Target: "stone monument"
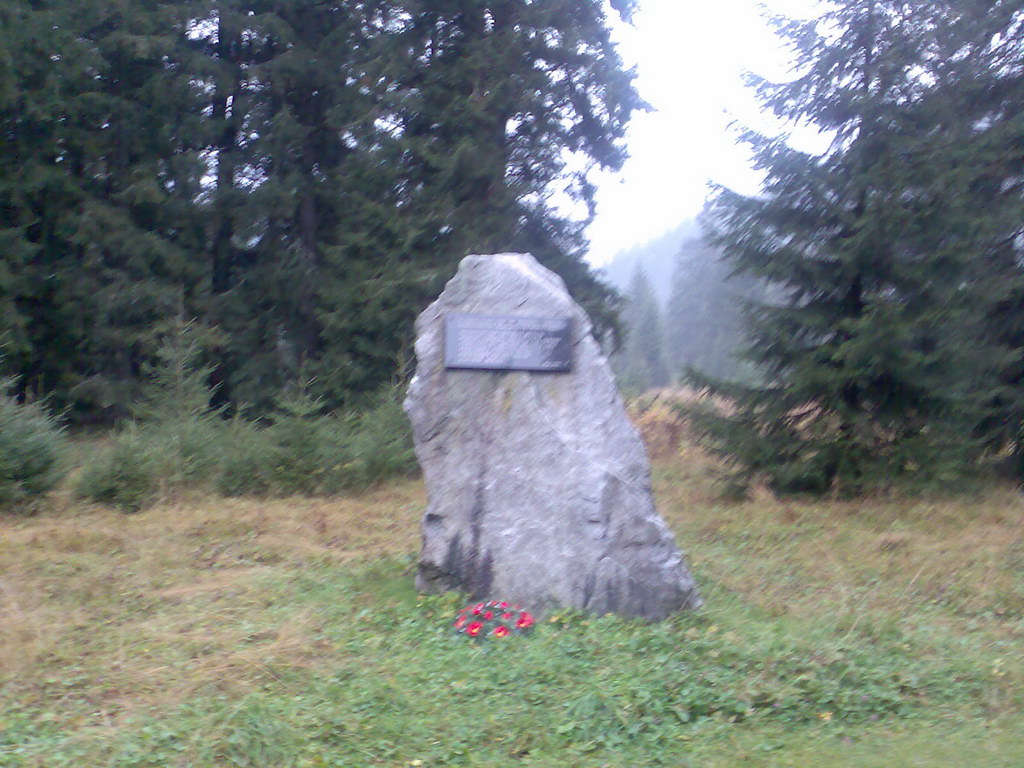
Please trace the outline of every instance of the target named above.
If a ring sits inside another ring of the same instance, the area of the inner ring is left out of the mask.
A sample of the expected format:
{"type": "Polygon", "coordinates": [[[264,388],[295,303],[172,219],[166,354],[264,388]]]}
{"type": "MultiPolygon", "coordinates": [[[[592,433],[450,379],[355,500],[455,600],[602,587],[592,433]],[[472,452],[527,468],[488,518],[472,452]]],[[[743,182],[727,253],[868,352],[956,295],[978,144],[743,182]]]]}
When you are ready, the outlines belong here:
{"type": "Polygon", "coordinates": [[[419,316],[416,325],[417,370],[405,402],[428,492],[417,586],[422,591],[462,590],[476,598],[511,600],[540,613],[560,607],[657,619],[701,603],[683,558],[653,504],[647,459],[639,436],[628,419],[606,360],[592,336],[590,318],[570,297],[562,280],[526,253],[466,257],[438,299],[419,316]]]}

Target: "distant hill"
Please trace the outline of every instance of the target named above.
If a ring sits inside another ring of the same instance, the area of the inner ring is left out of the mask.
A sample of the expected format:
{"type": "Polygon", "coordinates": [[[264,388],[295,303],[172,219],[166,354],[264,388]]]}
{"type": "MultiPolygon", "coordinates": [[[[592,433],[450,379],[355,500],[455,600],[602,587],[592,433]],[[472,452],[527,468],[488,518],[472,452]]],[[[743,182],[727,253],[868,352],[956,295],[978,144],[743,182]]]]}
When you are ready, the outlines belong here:
{"type": "Polygon", "coordinates": [[[670,291],[674,262],[684,241],[700,236],[700,229],[695,220],[686,220],[659,237],[645,243],[637,245],[619,253],[601,270],[606,280],[613,286],[623,292],[627,290],[637,263],[641,262],[653,288],[663,306],[667,301],[670,291]]]}

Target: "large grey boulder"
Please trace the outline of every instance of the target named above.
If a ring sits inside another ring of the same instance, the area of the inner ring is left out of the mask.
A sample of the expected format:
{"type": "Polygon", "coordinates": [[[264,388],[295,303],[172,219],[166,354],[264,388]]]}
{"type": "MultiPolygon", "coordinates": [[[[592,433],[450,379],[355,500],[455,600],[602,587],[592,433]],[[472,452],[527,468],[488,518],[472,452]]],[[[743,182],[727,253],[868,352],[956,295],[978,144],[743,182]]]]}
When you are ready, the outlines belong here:
{"type": "Polygon", "coordinates": [[[511,600],[540,612],[562,607],[659,619],[680,609],[697,607],[701,602],[684,560],[653,504],[647,459],[638,434],[628,419],[606,361],[593,338],[588,316],[570,297],[562,280],[525,253],[466,257],[440,297],[419,316],[416,326],[417,370],[405,402],[428,492],[417,586],[422,591],[463,590],[475,598],[511,600]],[[572,373],[447,369],[444,358],[444,318],[456,313],[572,318],[572,373]]]}

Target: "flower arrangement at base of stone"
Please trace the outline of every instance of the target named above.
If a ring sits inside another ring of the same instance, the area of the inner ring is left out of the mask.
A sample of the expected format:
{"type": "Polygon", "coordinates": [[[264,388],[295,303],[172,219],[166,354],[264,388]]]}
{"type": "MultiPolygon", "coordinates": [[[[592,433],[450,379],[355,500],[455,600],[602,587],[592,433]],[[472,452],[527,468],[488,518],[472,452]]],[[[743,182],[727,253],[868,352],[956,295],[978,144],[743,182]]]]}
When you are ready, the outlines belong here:
{"type": "Polygon", "coordinates": [[[460,610],[453,625],[457,634],[477,640],[483,640],[489,638],[505,638],[514,635],[527,633],[534,624],[534,617],[519,606],[503,601],[496,600],[468,606],[460,610]]]}

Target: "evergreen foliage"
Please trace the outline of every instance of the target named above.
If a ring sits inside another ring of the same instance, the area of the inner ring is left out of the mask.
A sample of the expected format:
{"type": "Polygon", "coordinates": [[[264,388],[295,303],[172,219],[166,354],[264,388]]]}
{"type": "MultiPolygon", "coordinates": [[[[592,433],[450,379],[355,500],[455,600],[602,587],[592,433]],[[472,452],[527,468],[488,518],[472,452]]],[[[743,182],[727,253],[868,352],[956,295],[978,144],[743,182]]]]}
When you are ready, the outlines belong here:
{"type": "Polygon", "coordinates": [[[373,399],[369,407],[356,413],[354,431],[350,446],[350,461],[346,468],[345,488],[363,488],[371,486],[387,478],[414,476],[419,471],[410,424],[402,408],[404,389],[392,386],[381,389],[373,399]]]}
{"type": "Polygon", "coordinates": [[[662,310],[641,263],[637,263],[626,299],[622,320],[625,331],[625,336],[620,350],[613,359],[613,366],[618,376],[620,385],[625,391],[641,393],[646,390],[666,386],[670,379],[667,361],[662,310]]]}
{"type": "Polygon", "coordinates": [[[323,402],[310,395],[307,384],[280,399],[266,426],[239,416],[226,421],[219,409],[210,406],[215,394],[209,383],[213,367],[201,365],[203,328],[178,320],[170,323],[158,352],[159,364],[152,368],[141,398],[131,409],[136,419],[125,425],[108,446],[86,461],[75,487],[76,495],[132,513],[195,489],[213,489],[225,495],[317,495],[366,488],[391,477],[412,475],[418,468],[413,454],[411,428],[401,408],[398,390],[390,387],[375,394],[367,408],[338,414],[327,413],[323,402]]]}
{"type": "Polygon", "coordinates": [[[906,481],[946,481],[970,470],[982,446],[969,435],[979,433],[997,370],[1007,352],[985,332],[984,317],[1016,282],[1017,275],[992,273],[998,255],[1010,263],[1019,248],[1020,121],[1001,100],[1009,92],[1020,95],[1021,60],[1019,4],[845,0],[833,4],[820,22],[779,21],[779,30],[794,47],[798,77],[787,84],[751,79],[763,103],[782,119],[813,124],[833,137],[832,147],[819,157],[802,152],[781,139],[748,131],[744,135],[766,177],[763,195],[747,197],[719,188],[707,212],[713,240],[739,272],[770,282],[776,301],[763,302],[751,316],[749,357],[765,378],[761,387],[730,386],[696,377],[698,381],[736,400],[735,416],[705,422],[720,449],[738,463],[740,480],[764,472],[778,491],[856,492],[906,481]]]}
{"type": "Polygon", "coordinates": [[[1019,3],[970,1],[957,7],[958,14],[938,29],[939,50],[935,88],[926,105],[940,126],[927,150],[945,163],[948,206],[943,211],[960,237],[949,245],[971,250],[974,259],[975,301],[985,316],[982,327],[985,342],[998,354],[996,379],[981,390],[984,416],[975,432],[990,449],[1015,453],[1018,475],[1024,475],[1024,265],[1024,110],[1024,13],[1019,3]]]}
{"type": "Polygon", "coordinates": [[[298,494],[310,495],[323,491],[325,486],[346,462],[349,451],[350,431],[345,421],[324,416],[322,403],[302,392],[282,400],[273,416],[273,423],[264,433],[264,438],[269,442],[270,450],[264,453],[270,464],[260,468],[260,473],[268,477],[272,488],[283,495],[298,494]]]}
{"type": "MultiPolygon", "coordinates": [[[[582,223],[557,215],[550,197],[566,182],[569,194],[592,206],[591,169],[621,167],[623,134],[631,113],[642,106],[610,39],[600,0],[411,2],[216,0],[116,3],[50,1],[5,3],[0,10],[0,328],[9,340],[9,364],[22,390],[45,393],[76,422],[118,419],[139,396],[149,367],[159,360],[159,324],[179,312],[218,332],[220,345],[211,376],[217,404],[268,412],[295,380],[310,379],[328,407],[359,402],[391,379],[408,356],[413,318],[469,252],[528,250],[559,273],[600,324],[612,324],[616,298],[583,263],[582,223]]],[[[620,2],[615,9],[628,16],[633,3],[620,2]]]]}
{"type": "Polygon", "coordinates": [[[736,358],[743,341],[742,310],[748,300],[760,297],[763,292],[761,285],[749,277],[730,278],[729,269],[720,252],[698,238],[684,242],[677,255],[671,278],[671,291],[666,305],[665,336],[668,364],[674,378],[688,368],[717,379],[736,380],[750,377],[749,368],[736,358]]]}
{"type": "Polygon", "coordinates": [[[226,434],[232,448],[219,462],[216,489],[228,496],[255,495],[307,495],[332,494],[365,489],[390,478],[412,476],[418,471],[410,426],[401,407],[399,389],[389,387],[376,392],[368,407],[341,415],[324,413],[323,404],[303,391],[280,401],[267,428],[260,428],[240,420],[227,427],[226,434]]]}
{"type": "Polygon", "coordinates": [[[109,446],[87,461],[76,485],[76,495],[99,502],[112,504],[126,512],[136,512],[161,499],[171,498],[185,490],[207,482],[230,448],[226,440],[225,424],[210,406],[213,394],[208,382],[212,369],[198,364],[201,351],[198,328],[194,323],[177,320],[169,325],[157,352],[159,362],[148,371],[149,380],[143,387],[141,398],[132,408],[135,419],[124,427],[109,446]]]}
{"type": "Polygon", "coordinates": [[[162,446],[143,435],[135,424],[128,424],[116,437],[112,444],[89,458],[75,481],[74,492],[77,497],[103,504],[110,504],[125,513],[136,513],[158,501],[160,489],[160,472],[159,467],[162,463],[155,454],[162,450],[162,446]]]}
{"type": "Polygon", "coordinates": [[[7,394],[14,384],[10,379],[0,379],[0,508],[18,508],[37,500],[56,485],[63,475],[64,436],[53,417],[37,403],[24,404],[7,394]]]}
{"type": "Polygon", "coordinates": [[[81,3],[56,0],[45,3],[6,3],[1,11],[0,46],[5,51],[0,102],[0,236],[3,242],[2,289],[15,314],[0,311],[0,332],[9,331],[13,371],[19,375],[21,388],[49,394],[73,421],[120,414],[138,391],[140,363],[155,350],[148,340],[155,322],[173,312],[181,283],[194,285],[201,277],[188,257],[203,247],[194,202],[203,170],[187,113],[192,104],[192,77],[175,65],[172,53],[181,33],[168,5],[152,3],[81,3]]]}

